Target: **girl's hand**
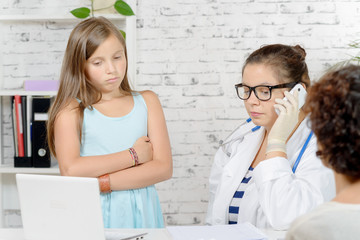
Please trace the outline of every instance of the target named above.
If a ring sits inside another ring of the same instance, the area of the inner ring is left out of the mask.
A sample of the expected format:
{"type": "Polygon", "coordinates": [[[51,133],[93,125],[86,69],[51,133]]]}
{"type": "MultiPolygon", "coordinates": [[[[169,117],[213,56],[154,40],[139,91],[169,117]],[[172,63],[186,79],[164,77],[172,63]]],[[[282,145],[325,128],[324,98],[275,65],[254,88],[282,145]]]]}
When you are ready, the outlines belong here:
{"type": "Polygon", "coordinates": [[[133,146],[138,156],[138,160],[140,164],[147,162],[153,159],[153,149],[152,144],[147,136],[143,136],[136,140],[135,144],[133,146]]]}

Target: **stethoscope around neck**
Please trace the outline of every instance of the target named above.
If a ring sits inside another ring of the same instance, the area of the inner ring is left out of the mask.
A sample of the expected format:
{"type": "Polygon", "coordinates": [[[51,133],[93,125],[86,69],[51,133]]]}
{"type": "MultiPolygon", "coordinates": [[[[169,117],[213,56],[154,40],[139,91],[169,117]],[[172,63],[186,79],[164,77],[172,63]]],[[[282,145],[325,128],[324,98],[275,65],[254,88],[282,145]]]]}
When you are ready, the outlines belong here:
{"type": "MultiPolygon", "coordinates": [[[[249,118],[242,123],[225,138],[225,140],[220,140],[219,143],[219,147],[221,147],[224,153],[229,157],[231,156],[231,152],[227,151],[226,146],[227,145],[234,143],[235,141],[239,141],[242,142],[245,136],[250,133],[258,130],[262,127],[260,126],[256,126],[252,128],[244,133],[232,139],[228,140],[233,134],[235,132],[241,127],[248,123],[250,123],[253,119],[249,118]]],[[[311,131],[302,148],[293,166],[292,171],[294,174],[296,170],[304,153],[313,134],[313,131],[311,131]]]]}
{"type": "Polygon", "coordinates": [[[232,139],[228,140],[233,134],[235,132],[240,128],[246,124],[251,122],[252,120],[253,119],[249,118],[242,123],[225,138],[225,140],[221,140],[219,141],[219,145],[227,156],[230,157],[231,153],[232,152],[226,151],[225,146],[234,142],[238,141],[242,142],[245,136],[250,133],[253,132],[254,132],[261,128],[261,126],[256,126],[242,134],[232,139]]]}

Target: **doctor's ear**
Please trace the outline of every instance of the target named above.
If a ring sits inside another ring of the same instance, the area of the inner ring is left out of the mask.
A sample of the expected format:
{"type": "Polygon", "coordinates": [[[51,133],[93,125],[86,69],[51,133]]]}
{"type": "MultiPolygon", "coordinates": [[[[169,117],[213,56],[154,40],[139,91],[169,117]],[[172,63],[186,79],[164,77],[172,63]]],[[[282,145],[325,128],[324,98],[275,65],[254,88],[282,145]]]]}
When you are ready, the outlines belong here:
{"type": "Polygon", "coordinates": [[[307,90],[306,84],[302,82],[301,81],[301,85],[305,88],[303,89],[307,90]]]}

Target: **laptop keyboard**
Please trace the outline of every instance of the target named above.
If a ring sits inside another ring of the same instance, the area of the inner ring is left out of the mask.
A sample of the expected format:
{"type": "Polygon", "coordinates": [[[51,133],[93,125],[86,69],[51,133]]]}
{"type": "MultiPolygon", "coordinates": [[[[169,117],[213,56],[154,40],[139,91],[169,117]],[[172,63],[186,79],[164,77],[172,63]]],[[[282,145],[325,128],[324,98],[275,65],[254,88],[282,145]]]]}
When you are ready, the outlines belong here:
{"type": "Polygon", "coordinates": [[[127,233],[123,233],[116,231],[105,231],[105,239],[108,240],[140,240],[144,239],[144,235],[148,234],[146,233],[137,234],[131,233],[133,234],[127,233]]]}

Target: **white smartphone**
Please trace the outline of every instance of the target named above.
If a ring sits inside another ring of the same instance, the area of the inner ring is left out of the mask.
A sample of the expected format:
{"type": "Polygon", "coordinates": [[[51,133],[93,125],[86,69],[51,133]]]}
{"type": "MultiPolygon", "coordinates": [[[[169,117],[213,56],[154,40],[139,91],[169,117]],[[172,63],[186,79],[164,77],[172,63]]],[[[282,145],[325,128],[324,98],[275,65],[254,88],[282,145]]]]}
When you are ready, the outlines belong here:
{"type": "MultiPolygon", "coordinates": [[[[294,94],[294,91],[298,91],[298,109],[299,109],[304,105],[306,98],[307,93],[304,87],[300,83],[296,85],[290,90],[291,95],[292,94],[294,94]]],[[[275,108],[276,113],[279,115],[279,110],[275,108]]],[[[288,99],[285,97],[282,99],[286,101],[288,99]]]]}

